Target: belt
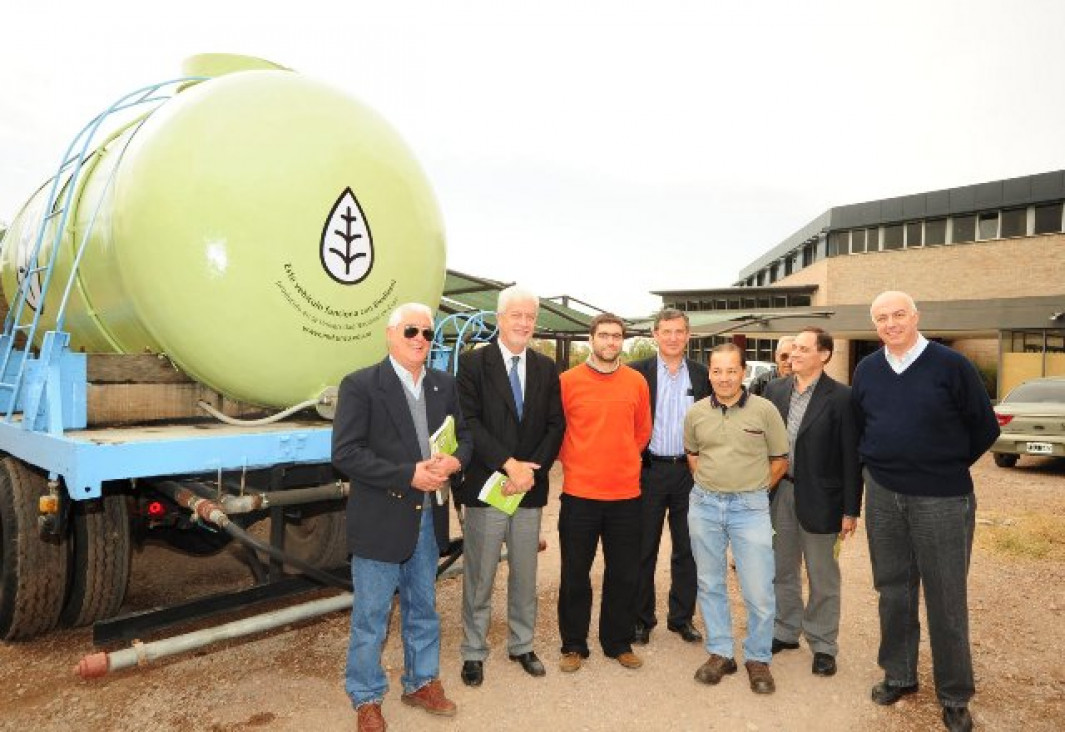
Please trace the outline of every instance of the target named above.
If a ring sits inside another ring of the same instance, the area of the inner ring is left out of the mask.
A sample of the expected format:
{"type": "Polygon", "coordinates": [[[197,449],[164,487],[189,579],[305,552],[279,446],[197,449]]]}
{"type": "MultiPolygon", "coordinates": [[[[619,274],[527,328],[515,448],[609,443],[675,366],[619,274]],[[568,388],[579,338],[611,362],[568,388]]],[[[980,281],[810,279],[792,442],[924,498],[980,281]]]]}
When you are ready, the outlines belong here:
{"type": "Polygon", "coordinates": [[[688,461],[686,455],[674,456],[661,456],[650,453],[646,453],[647,458],[652,462],[658,462],[674,464],[688,461]]]}

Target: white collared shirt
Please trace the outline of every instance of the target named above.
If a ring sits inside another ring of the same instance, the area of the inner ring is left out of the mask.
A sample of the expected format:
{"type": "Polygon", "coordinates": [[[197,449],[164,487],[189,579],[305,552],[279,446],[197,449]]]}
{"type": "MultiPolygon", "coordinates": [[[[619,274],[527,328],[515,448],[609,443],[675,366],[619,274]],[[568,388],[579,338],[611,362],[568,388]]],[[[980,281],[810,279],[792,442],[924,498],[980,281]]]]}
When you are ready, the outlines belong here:
{"type": "Polygon", "coordinates": [[[899,358],[895,357],[888,348],[884,347],[884,352],[889,365],[896,374],[902,374],[920,356],[928,345],[928,341],[922,334],[918,333],[917,339],[913,347],[905,353],[899,358]]]}
{"type": "Polygon", "coordinates": [[[389,359],[396,373],[404,387],[411,393],[415,400],[420,400],[422,395],[422,385],[423,385],[426,368],[423,364],[420,374],[417,380],[412,373],[404,367],[393,357],[389,354],[389,359]]]}
{"type": "Polygon", "coordinates": [[[504,363],[508,378],[511,368],[513,368],[513,357],[517,356],[519,360],[517,364],[519,381],[521,385],[523,397],[526,390],[526,375],[527,349],[523,349],[520,353],[511,352],[504,344],[501,338],[496,340],[502,354],[504,363]]]}

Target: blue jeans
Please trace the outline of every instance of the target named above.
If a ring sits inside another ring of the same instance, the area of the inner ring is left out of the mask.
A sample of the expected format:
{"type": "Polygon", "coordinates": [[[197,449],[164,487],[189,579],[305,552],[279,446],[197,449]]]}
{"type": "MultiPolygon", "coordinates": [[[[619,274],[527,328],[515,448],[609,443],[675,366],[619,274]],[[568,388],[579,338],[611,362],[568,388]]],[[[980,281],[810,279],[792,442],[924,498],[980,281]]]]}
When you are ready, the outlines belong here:
{"type": "Polygon", "coordinates": [[[953,497],[931,497],[900,494],[880,486],[866,470],[866,522],[874,585],[878,593],[881,637],[878,659],[889,685],[902,686],[916,684],[920,635],[919,600],[923,586],[937,697],[944,707],[966,706],[975,689],[969,638],[967,594],[967,576],[975,526],[976,499],[974,493],[953,497]]]}
{"type": "Polygon", "coordinates": [[[707,491],[696,485],[691,492],[688,518],[690,539],[698,573],[698,600],[707,631],[706,651],[727,658],[734,658],[734,644],[726,577],[727,565],[727,547],[731,544],[748,618],[748,634],[743,643],[744,656],[747,661],[770,662],[775,610],[773,582],[775,570],[768,493],[763,489],[732,493],[707,491]]]}
{"type": "Polygon", "coordinates": [[[353,556],[351,564],[354,597],[351,620],[351,634],[345,674],[345,688],[354,706],[381,701],[388,689],[388,681],[381,664],[381,655],[388,628],[393,597],[398,588],[401,616],[401,632],[404,651],[404,673],[401,680],[405,693],[413,693],[439,676],[440,625],[435,606],[435,584],[439,550],[435,535],[432,508],[427,506],[423,513],[419,536],[414,553],[402,563],[383,562],[353,556]]]}

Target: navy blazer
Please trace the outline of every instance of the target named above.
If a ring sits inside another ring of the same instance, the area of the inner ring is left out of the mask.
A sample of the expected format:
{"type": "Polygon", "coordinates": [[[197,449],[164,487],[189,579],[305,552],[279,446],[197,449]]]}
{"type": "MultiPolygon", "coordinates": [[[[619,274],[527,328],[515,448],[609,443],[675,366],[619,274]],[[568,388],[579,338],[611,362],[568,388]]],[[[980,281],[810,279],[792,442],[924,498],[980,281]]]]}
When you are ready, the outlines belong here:
{"type": "MultiPolygon", "coordinates": [[[[332,462],[337,469],[351,480],[351,488],[347,505],[347,539],[349,552],[361,558],[398,563],[410,558],[416,547],[426,493],[411,486],[415,465],[423,459],[414,423],[404,392],[404,387],[387,356],[382,362],[347,375],[340,384],[332,438],[332,462]]],[[[446,373],[425,368],[422,388],[426,406],[429,434],[433,433],[450,413],[455,419],[458,448],[455,456],[465,468],[472,452],[472,439],[461,412],[454,379],[446,373]]],[[[438,546],[443,551],[449,542],[448,504],[438,505],[435,495],[430,494],[438,546]]]]}
{"type": "Polygon", "coordinates": [[[536,463],[542,467],[534,472],[535,484],[522,501],[521,507],[542,507],[547,503],[549,484],[548,474],[559,452],[565,428],[558,371],[552,359],[530,348],[526,350],[526,376],[523,400],[523,418],[519,421],[508,374],[509,365],[504,362],[498,343],[494,341],[484,346],[464,353],[460,357],[457,382],[462,410],[474,439],[473,456],[462,485],[455,489],[456,501],[464,505],[483,507],[477,496],[486,479],[496,470],[502,472],[502,465],[509,458],[536,463]]]}
{"type": "MultiPolygon", "coordinates": [[[[706,365],[689,358],[685,358],[691,388],[690,392],[696,402],[711,395],[711,388],[708,369],[706,365]]],[[[653,421],[656,416],[658,356],[629,363],[629,366],[640,372],[648,383],[650,394],[650,407],[653,421]]]]}
{"type": "MultiPolygon", "coordinates": [[[[841,530],[843,515],[859,517],[863,490],[858,453],[858,431],[849,388],[822,373],[798,429],[794,453],[788,461],[794,485],[796,514],[802,528],[811,533],[837,533],[841,530]]],[[[767,386],[764,396],[775,405],[787,424],[795,375],[772,380],[767,386]]]]}

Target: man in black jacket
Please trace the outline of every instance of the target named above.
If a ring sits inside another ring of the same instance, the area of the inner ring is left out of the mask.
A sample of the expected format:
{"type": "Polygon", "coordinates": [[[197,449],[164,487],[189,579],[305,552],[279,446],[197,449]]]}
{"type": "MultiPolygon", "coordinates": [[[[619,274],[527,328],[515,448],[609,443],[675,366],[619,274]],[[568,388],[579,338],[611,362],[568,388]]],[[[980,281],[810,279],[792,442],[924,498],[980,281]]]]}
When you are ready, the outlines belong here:
{"type": "Polygon", "coordinates": [[[559,451],[565,427],[558,373],[553,360],[528,347],[535,329],[538,312],[538,297],[516,286],[501,291],[497,306],[498,340],[460,356],[458,385],[463,412],[474,437],[473,459],[455,496],[464,509],[464,536],[462,680],[471,687],[483,683],[484,663],[489,651],[486,637],[490,621],[493,588],[502,547],[506,543],[509,568],[508,591],[508,658],[518,662],[529,675],[542,677],[547,672],[532,647],[537,608],[536,579],[542,508],[547,502],[550,469],[559,451]],[[512,516],[477,499],[486,480],[496,471],[506,475],[505,494],[525,494],[512,516]]]}
{"type": "Polygon", "coordinates": [[[799,637],[804,635],[813,653],[812,673],[823,676],[835,675],[841,598],[837,542],[854,532],[860,507],[862,487],[857,449],[858,436],[849,388],[823,373],[835,347],[831,335],[819,328],[807,328],[795,337],[790,354],[792,375],[770,382],[764,396],[775,404],[786,424],[790,444],[789,472],[772,494],[771,516],[774,530],[776,616],[772,652],[798,648],[799,637]],[[802,596],[801,566],[805,560],[809,589],[805,609],[802,596]]]}
{"type": "Polygon", "coordinates": [[[645,645],[656,622],[655,573],[664,520],[668,514],[672,547],[667,627],[688,642],[697,643],[703,638],[692,622],[696,599],[697,572],[689,540],[687,517],[689,496],[693,483],[683,446],[683,425],[685,414],[693,403],[711,394],[707,366],[684,357],[690,334],[688,316],[682,311],[666,307],[655,316],[653,334],[659,351],[656,357],[631,363],[631,367],[640,372],[648,382],[653,423],[652,437],[644,457],[641,473],[642,543],[636,602],[637,617],[633,641],[645,645]]]}
{"type": "Polygon", "coordinates": [[[332,463],[352,481],[346,514],[354,596],[345,687],[358,716],[357,730],[368,732],[386,729],[380,705],[389,683],[380,663],[394,595],[399,593],[405,663],[402,702],[438,715],[454,716],[457,706],[446,697],[439,678],[440,627],[435,605],[435,575],[440,553],[448,544],[448,501],[444,496],[451,477],[469,461],[473,446],[461,412],[453,377],[424,367],[433,336],[431,310],[423,304],[409,303],[398,307],[391,315],[386,331],[389,355],[381,362],[348,375],[341,383],[333,430],[332,463]],[[430,453],[429,438],[449,416],[454,418],[458,447],[453,455],[430,453]]]}

